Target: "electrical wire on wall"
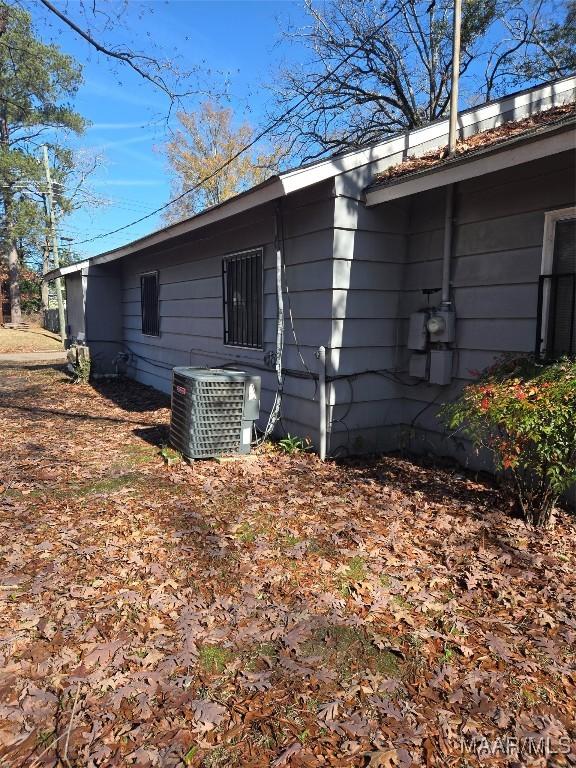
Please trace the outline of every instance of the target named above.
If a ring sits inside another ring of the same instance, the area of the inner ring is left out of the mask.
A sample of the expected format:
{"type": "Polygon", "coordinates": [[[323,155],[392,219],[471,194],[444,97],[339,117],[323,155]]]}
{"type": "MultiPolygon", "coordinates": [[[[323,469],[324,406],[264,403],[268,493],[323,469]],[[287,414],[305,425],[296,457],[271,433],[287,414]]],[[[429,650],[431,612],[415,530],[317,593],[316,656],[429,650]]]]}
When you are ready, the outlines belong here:
{"type": "Polygon", "coordinates": [[[280,417],[283,394],[283,375],[282,368],[284,344],[284,312],[282,278],[283,243],[281,235],[282,207],[281,199],[277,205],[275,219],[275,234],[274,238],[276,249],[276,288],[277,310],[276,355],[275,366],[277,381],[277,387],[273,403],[261,441],[265,441],[272,433],[280,417]]]}

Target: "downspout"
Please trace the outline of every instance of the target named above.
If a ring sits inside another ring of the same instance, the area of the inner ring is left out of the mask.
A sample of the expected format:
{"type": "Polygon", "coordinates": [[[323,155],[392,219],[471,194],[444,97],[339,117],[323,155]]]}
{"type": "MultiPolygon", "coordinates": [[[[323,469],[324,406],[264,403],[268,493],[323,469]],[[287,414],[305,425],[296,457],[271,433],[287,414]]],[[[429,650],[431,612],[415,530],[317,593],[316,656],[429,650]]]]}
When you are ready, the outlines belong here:
{"type": "Polygon", "coordinates": [[[326,402],[326,351],[324,346],[320,346],[317,353],[317,357],[319,361],[319,377],[318,381],[319,401],[319,457],[322,462],[326,459],[327,437],[326,402]]]}
{"type": "Polygon", "coordinates": [[[441,301],[441,306],[447,308],[451,307],[450,279],[453,236],[454,202],[454,184],[449,184],[446,189],[444,232],[443,257],[442,266],[441,301]]]}

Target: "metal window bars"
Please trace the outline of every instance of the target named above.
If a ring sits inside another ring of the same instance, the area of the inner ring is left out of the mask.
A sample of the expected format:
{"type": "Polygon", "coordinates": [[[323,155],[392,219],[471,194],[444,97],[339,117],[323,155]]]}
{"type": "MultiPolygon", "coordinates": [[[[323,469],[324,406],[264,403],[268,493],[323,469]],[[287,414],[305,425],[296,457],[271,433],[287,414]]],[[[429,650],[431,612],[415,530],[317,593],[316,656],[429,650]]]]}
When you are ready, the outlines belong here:
{"type": "Polygon", "coordinates": [[[152,336],[160,336],[159,299],[159,279],[158,272],[152,272],[140,276],[141,292],[141,312],[142,334],[152,336]]]}
{"type": "Polygon", "coordinates": [[[231,346],[262,349],[263,273],[262,250],[253,250],[224,257],[222,270],[224,311],[224,343],[231,346]]]}

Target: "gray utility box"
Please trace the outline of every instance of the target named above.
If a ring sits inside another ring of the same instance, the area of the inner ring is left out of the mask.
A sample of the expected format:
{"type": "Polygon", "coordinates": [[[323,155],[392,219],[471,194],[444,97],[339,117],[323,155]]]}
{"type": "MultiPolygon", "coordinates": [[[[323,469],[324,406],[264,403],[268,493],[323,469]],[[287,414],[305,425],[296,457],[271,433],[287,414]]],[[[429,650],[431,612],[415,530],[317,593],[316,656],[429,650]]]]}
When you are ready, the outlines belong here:
{"type": "Polygon", "coordinates": [[[172,404],[170,435],[170,444],[188,458],[208,458],[231,453],[249,453],[254,420],[258,419],[260,402],[260,378],[240,371],[191,367],[178,367],[173,369],[172,404]]]}

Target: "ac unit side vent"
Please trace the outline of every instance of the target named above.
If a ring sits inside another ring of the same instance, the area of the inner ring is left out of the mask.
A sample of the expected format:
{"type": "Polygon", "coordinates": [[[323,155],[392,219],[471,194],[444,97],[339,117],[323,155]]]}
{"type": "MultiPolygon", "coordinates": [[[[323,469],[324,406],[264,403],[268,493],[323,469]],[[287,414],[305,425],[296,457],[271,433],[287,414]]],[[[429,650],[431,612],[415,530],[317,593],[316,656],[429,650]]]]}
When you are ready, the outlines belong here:
{"type": "Polygon", "coordinates": [[[248,453],[250,449],[250,438],[254,421],[258,418],[260,398],[260,377],[240,371],[187,367],[173,368],[172,403],[170,434],[170,443],[185,456],[192,459],[213,457],[231,453],[248,453]]]}

